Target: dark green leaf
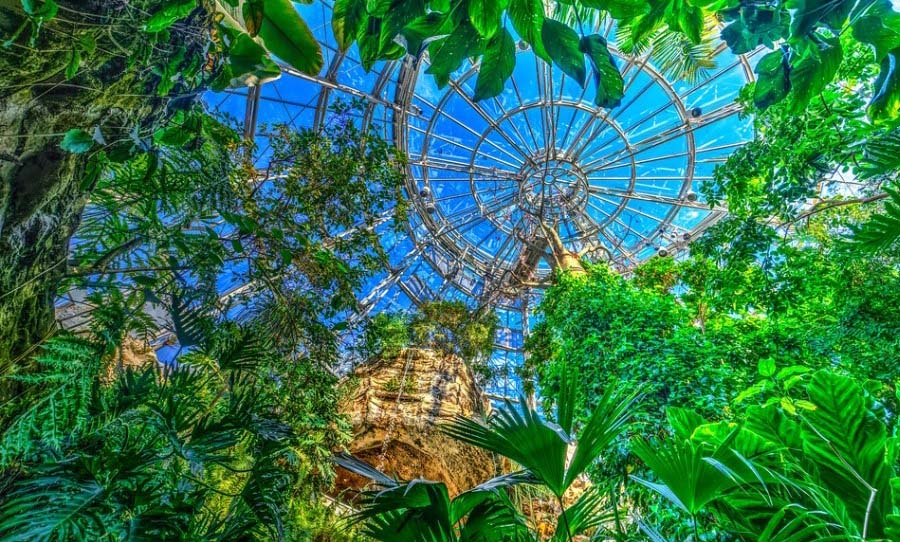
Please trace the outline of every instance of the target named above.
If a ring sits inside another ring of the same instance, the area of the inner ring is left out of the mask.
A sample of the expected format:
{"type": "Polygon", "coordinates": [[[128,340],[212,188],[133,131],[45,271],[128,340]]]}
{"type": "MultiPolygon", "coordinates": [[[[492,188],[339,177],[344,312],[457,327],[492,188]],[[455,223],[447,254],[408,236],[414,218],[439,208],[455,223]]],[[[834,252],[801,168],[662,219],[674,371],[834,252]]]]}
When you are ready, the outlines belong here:
{"type": "Polygon", "coordinates": [[[853,23],[853,37],[863,43],[871,45],[874,50],[876,62],[880,62],[887,55],[890,50],[900,47],[900,13],[893,10],[889,2],[878,2],[864,14],[853,23]]]}
{"type": "Polygon", "coordinates": [[[790,90],[789,67],[786,52],[778,50],[765,55],[759,62],[755,70],[758,76],[754,90],[753,99],[756,106],[763,109],[781,101],[787,96],[790,90]]]}
{"type": "Polygon", "coordinates": [[[580,3],[587,7],[604,10],[608,12],[614,19],[623,20],[628,20],[646,14],[650,9],[650,4],[645,0],[584,0],[580,3]]]}
{"type": "Polygon", "coordinates": [[[338,45],[341,51],[346,51],[356,38],[366,14],[366,5],[365,0],[336,0],[334,6],[332,17],[332,29],[338,45]]]}
{"type": "Polygon", "coordinates": [[[878,124],[896,124],[900,118],[900,67],[898,63],[900,59],[900,47],[890,51],[881,61],[881,70],[875,84],[875,93],[868,106],[867,112],[872,121],[878,124]]]}
{"type": "Polygon", "coordinates": [[[503,90],[506,81],[512,74],[515,66],[516,50],[514,40],[505,27],[488,42],[482,61],[475,87],[474,100],[478,101],[499,95],[503,90]]]}
{"type": "Polygon", "coordinates": [[[172,1],[168,2],[159,10],[152,15],[144,25],[144,30],[151,33],[163,31],[173,25],[175,22],[188,16],[197,6],[196,0],[184,0],[180,1],[172,1]]]}
{"type": "Polygon", "coordinates": [[[542,39],[545,48],[554,63],[562,69],[564,73],[576,81],[583,87],[585,83],[586,71],[584,54],[580,48],[580,38],[574,30],[565,24],[546,17],[542,29],[542,39]]]}
{"type": "Polygon", "coordinates": [[[799,112],[804,111],[811,99],[819,94],[834,77],[842,61],[842,51],[840,42],[837,38],[829,39],[805,40],[794,48],[795,53],[790,74],[790,83],[792,91],[792,111],[799,112]]]}
{"type": "Polygon", "coordinates": [[[266,0],[266,6],[264,20],[260,30],[259,36],[263,41],[267,50],[296,69],[306,74],[317,75],[323,66],[323,57],[317,41],[307,25],[289,0],[266,0]]]}
{"type": "Polygon", "coordinates": [[[450,36],[431,43],[428,47],[430,66],[426,72],[435,76],[439,83],[446,83],[451,73],[459,68],[468,55],[470,50],[480,39],[476,31],[467,22],[458,26],[450,36]]]}
{"type": "Polygon", "coordinates": [[[541,35],[543,23],[545,18],[543,1],[539,0],[511,0],[507,13],[517,34],[532,47],[536,55],[548,62],[552,61],[544,46],[541,35]]]}
{"type": "Polygon", "coordinates": [[[491,38],[497,31],[501,24],[501,16],[507,5],[507,0],[470,0],[468,6],[468,12],[470,21],[473,27],[485,38],[491,38]]]}
{"type": "Polygon", "coordinates": [[[92,135],[87,131],[80,129],[70,129],[65,135],[60,145],[61,148],[71,153],[78,154],[87,152],[94,146],[94,140],[92,135]]]}
{"type": "Polygon", "coordinates": [[[592,66],[592,71],[596,85],[595,105],[606,108],[613,108],[618,106],[624,96],[624,81],[604,38],[598,34],[582,37],[580,44],[580,50],[587,54],[592,66]]]}
{"type": "Polygon", "coordinates": [[[420,51],[425,40],[432,38],[445,36],[450,34],[453,29],[451,17],[447,14],[433,11],[425,15],[418,17],[407,25],[401,32],[407,43],[407,50],[410,54],[417,55],[420,51]]]}

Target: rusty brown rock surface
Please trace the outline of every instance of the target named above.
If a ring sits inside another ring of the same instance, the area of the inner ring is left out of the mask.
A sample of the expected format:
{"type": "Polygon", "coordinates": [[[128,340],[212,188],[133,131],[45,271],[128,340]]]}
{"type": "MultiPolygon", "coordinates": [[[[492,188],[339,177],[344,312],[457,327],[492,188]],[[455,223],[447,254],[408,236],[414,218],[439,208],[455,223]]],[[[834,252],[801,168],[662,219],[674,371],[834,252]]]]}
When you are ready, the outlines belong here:
{"type": "MultiPolygon", "coordinates": [[[[448,422],[457,414],[464,416],[480,415],[486,411],[488,404],[476,384],[473,372],[458,357],[445,355],[431,350],[410,348],[391,359],[374,361],[358,368],[350,377],[357,382],[355,392],[348,395],[341,406],[341,411],[351,419],[354,436],[348,450],[355,456],[402,480],[421,478],[444,482],[452,496],[489,479],[498,471],[495,461],[488,453],[448,438],[437,430],[438,425],[448,422]]],[[[336,483],[336,491],[358,490],[366,486],[368,480],[340,469],[336,483]]]]}

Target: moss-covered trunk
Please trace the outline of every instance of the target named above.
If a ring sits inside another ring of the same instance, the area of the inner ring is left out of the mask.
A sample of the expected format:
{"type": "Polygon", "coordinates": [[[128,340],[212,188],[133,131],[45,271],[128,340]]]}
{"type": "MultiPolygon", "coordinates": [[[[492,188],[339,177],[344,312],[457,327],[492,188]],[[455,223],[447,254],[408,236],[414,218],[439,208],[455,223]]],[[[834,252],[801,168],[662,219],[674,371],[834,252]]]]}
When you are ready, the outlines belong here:
{"type": "Polygon", "coordinates": [[[85,167],[85,156],[65,153],[59,146],[59,138],[45,135],[56,133],[66,125],[63,119],[87,117],[68,108],[76,103],[61,96],[45,96],[37,100],[30,88],[0,96],[0,125],[6,137],[0,138],[0,298],[0,374],[4,374],[37,343],[51,331],[54,321],[53,305],[57,286],[66,268],[66,257],[68,242],[78,223],[87,192],[79,186],[85,167]]]}
{"type": "MultiPolygon", "coordinates": [[[[54,328],[54,300],[67,267],[68,246],[90,194],[96,168],[89,167],[100,151],[131,152],[173,108],[173,101],[186,102],[200,89],[188,83],[178,70],[192,62],[202,65],[208,45],[209,11],[200,9],[176,32],[164,39],[141,32],[142,20],[159,5],[150,1],[119,2],[58,0],[59,15],[45,22],[36,35],[28,25],[9,48],[0,48],[0,247],[0,376],[15,370],[36,344],[54,328]],[[64,134],[73,128],[99,134],[103,143],[88,153],[72,154],[59,147],[64,134]],[[168,69],[170,74],[166,92],[158,92],[161,76],[168,69]],[[73,71],[72,61],[76,51],[81,61],[73,71]]],[[[0,40],[13,36],[27,18],[19,0],[0,0],[0,40]]]]}

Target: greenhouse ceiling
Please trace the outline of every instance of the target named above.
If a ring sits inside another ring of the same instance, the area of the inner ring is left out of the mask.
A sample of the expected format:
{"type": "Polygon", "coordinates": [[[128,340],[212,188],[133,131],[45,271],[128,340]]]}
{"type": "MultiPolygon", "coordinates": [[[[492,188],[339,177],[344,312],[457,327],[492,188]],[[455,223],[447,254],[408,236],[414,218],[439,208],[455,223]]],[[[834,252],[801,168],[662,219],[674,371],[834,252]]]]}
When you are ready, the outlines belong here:
{"type": "MultiPolygon", "coordinates": [[[[365,102],[364,117],[356,121],[370,124],[409,156],[406,194],[411,203],[406,235],[397,235],[383,225],[383,241],[389,250],[392,270],[370,281],[362,294],[364,314],[405,309],[422,301],[438,299],[463,300],[471,307],[493,306],[502,320],[493,362],[501,377],[492,391],[506,395],[518,392],[509,368],[520,365],[529,316],[549,281],[560,249],[626,271],[656,254],[676,254],[724,215],[724,210],[706,203],[699,189],[731,152],[753,137],[753,127],[735,102],[739,92],[752,78],[759,51],[735,56],[713,31],[705,44],[712,60],[686,75],[647,52],[633,57],[612,49],[624,78],[624,96],[619,107],[608,109],[593,104],[595,82],[582,87],[563,72],[538,58],[525,41],[517,40],[515,72],[498,97],[479,101],[472,100],[480,65],[467,60],[442,90],[429,72],[429,54],[376,64],[368,72],[361,63],[356,45],[341,53],[331,28],[332,10],[330,1],[297,6],[321,45],[325,62],[320,74],[312,76],[283,65],[283,77],[250,90],[210,95],[207,100],[217,110],[241,119],[258,144],[257,166],[264,169],[268,151],[266,127],[284,123],[300,129],[330,122],[335,101],[359,99],[365,102]],[[550,223],[562,244],[554,250],[550,223]]],[[[615,43],[615,23],[600,21],[584,29],[615,43]]]]}

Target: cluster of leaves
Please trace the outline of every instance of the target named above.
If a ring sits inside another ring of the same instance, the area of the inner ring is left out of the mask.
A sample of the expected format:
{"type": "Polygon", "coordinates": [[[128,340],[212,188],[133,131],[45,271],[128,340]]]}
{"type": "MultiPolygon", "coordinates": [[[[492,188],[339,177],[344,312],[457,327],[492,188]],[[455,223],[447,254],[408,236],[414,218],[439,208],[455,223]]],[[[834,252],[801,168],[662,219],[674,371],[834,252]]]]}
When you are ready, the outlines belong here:
{"type": "MultiPolygon", "coordinates": [[[[43,390],[43,398],[28,405],[5,430],[0,445],[3,461],[2,479],[5,487],[0,503],[0,536],[11,541],[158,539],[171,540],[301,540],[295,532],[302,528],[288,512],[328,480],[330,448],[341,444],[344,434],[334,423],[333,377],[322,383],[324,369],[287,363],[260,328],[223,323],[190,327],[212,329],[194,349],[179,358],[177,366],[161,367],[153,361],[141,367],[108,368],[121,344],[115,340],[125,329],[106,329],[99,322],[128,322],[128,306],[106,303],[109,318],[95,320],[95,334],[83,338],[62,334],[50,340],[40,354],[41,369],[27,377],[30,384],[43,390]],[[283,407],[286,394],[301,405],[303,416],[283,407]]],[[[206,319],[197,313],[185,314],[183,320],[206,319]]]]}
{"type": "Polygon", "coordinates": [[[803,404],[803,409],[785,408],[785,401],[771,402],[749,408],[736,422],[710,423],[692,411],[673,408],[667,413],[674,435],[660,442],[636,441],[634,451],[651,468],[656,481],[637,480],[692,517],[695,534],[700,530],[697,519],[703,517],[703,530],[719,528],[741,539],[764,540],[897,540],[900,535],[900,481],[891,429],[893,415],[851,378],[821,369],[790,388],[794,404],[803,404]]]}
{"type": "MultiPolygon", "coordinates": [[[[898,288],[900,281],[895,258],[871,256],[845,250],[826,233],[817,239],[809,233],[806,247],[789,244],[765,246],[764,258],[755,253],[742,260],[726,249],[722,261],[699,255],[677,263],[670,258],[655,258],[635,270],[632,279],[622,278],[604,267],[589,267],[587,277],[562,276],[548,291],[540,308],[542,318],[526,344],[530,352],[525,377],[535,374],[545,398],[550,404],[559,393],[558,383],[567,367],[578,367],[583,375],[580,404],[589,407],[599,392],[615,378],[628,389],[643,389],[648,395],[636,417],[646,423],[646,434],[662,433],[661,414],[667,406],[687,407],[709,418],[732,416],[733,400],[750,385],[759,363],[817,368],[838,366],[859,378],[891,382],[898,379],[898,288]]],[[[629,465],[624,442],[620,442],[621,465],[629,465]]],[[[882,400],[894,405],[892,394],[883,390],[882,400]]]]}
{"type": "Polygon", "coordinates": [[[493,310],[472,311],[461,301],[436,301],[421,304],[413,312],[399,313],[380,313],[367,321],[358,348],[364,360],[392,358],[398,355],[402,349],[412,346],[437,350],[445,354],[458,356],[474,370],[480,383],[485,383],[492,375],[489,360],[493,350],[498,318],[493,310]]]}

